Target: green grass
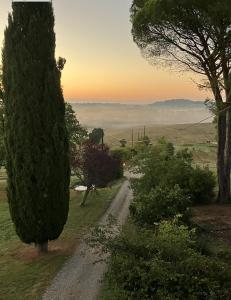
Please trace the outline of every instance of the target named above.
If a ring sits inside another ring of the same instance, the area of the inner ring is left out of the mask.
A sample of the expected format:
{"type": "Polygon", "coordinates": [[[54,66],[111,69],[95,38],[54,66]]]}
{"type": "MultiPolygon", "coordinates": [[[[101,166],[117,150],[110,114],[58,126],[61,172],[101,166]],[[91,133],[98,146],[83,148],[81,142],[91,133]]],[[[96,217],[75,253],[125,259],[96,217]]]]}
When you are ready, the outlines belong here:
{"type": "Polygon", "coordinates": [[[16,234],[10,218],[5,192],[5,182],[0,180],[0,272],[0,300],[22,300],[41,299],[42,293],[62,266],[67,259],[71,256],[84,233],[94,224],[97,222],[100,217],[106,210],[121,185],[121,181],[116,183],[113,187],[100,190],[98,194],[95,193],[89,196],[88,202],[84,208],[79,207],[83,196],[73,191],[71,193],[69,218],[61,237],[56,241],[50,243],[50,250],[49,254],[38,257],[33,245],[25,245],[20,242],[16,234]]]}

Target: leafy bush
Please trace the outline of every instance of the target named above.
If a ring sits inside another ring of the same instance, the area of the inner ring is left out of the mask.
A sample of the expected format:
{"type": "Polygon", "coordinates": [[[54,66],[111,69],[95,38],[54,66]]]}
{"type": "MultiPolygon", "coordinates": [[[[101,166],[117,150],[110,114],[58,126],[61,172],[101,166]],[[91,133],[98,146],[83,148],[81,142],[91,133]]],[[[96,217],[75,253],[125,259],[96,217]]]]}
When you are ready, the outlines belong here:
{"type": "Polygon", "coordinates": [[[134,180],[132,185],[135,195],[141,195],[149,193],[158,186],[167,186],[173,189],[175,185],[179,185],[186,195],[190,197],[193,203],[205,203],[214,199],[214,190],[216,182],[213,173],[206,168],[203,169],[198,167],[194,168],[192,165],[192,154],[186,149],[175,153],[168,154],[166,146],[168,144],[162,144],[154,146],[151,150],[145,152],[145,156],[139,156],[134,163],[135,166],[134,171],[142,175],[142,177],[134,180]]]}
{"type": "Polygon", "coordinates": [[[104,232],[103,234],[103,243],[104,251],[111,253],[111,261],[109,270],[107,274],[107,280],[110,290],[114,290],[115,286],[116,293],[113,299],[145,299],[176,300],[195,299],[221,299],[226,300],[230,299],[231,288],[230,283],[231,277],[230,266],[215,257],[209,257],[201,254],[197,249],[195,231],[189,229],[184,225],[179,226],[175,221],[171,222],[163,221],[157,230],[140,229],[132,224],[128,224],[119,236],[115,237],[104,232]]]}
{"type": "Polygon", "coordinates": [[[72,159],[72,168],[75,173],[77,177],[81,178],[81,180],[89,189],[93,184],[97,187],[102,188],[106,187],[110,182],[123,176],[123,167],[121,159],[117,157],[112,156],[107,145],[98,145],[87,141],[81,146],[81,151],[79,150],[74,153],[72,159]]]}
{"type": "Polygon", "coordinates": [[[121,158],[122,162],[126,162],[130,160],[132,158],[133,152],[132,154],[132,149],[131,149],[127,147],[125,148],[116,148],[111,150],[111,154],[115,157],[121,158]]]}
{"type": "Polygon", "coordinates": [[[172,188],[165,187],[159,186],[152,190],[148,194],[140,195],[142,194],[137,195],[130,206],[130,212],[132,217],[138,224],[147,226],[153,226],[155,222],[158,222],[164,219],[174,218],[177,214],[181,214],[184,221],[188,220],[190,215],[190,211],[189,207],[191,204],[189,197],[185,195],[184,191],[177,185],[172,188]]]}
{"type": "Polygon", "coordinates": [[[188,179],[192,170],[191,164],[188,161],[184,156],[175,155],[171,157],[166,157],[166,153],[163,149],[162,145],[157,145],[150,150],[145,152],[143,157],[140,155],[134,163],[136,166],[136,172],[143,175],[142,177],[134,181],[133,187],[135,193],[147,193],[157,186],[162,185],[166,186],[173,187],[177,184],[184,189],[188,186],[188,179]]]}
{"type": "Polygon", "coordinates": [[[111,155],[111,156],[115,162],[115,166],[114,171],[115,172],[114,179],[117,179],[115,180],[123,178],[124,174],[124,169],[122,161],[120,158],[116,157],[113,155],[111,155]]]}
{"type": "Polygon", "coordinates": [[[161,137],[158,141],[156,145],[156,148],[159,148],[164,156],[167,158],[173,157],[174,153],[175,153],[175,149],[173,144],[172,143],[167,141],[165,138],[166,137],[161,137]]]}
{"type": "Polygon", "coordinates": [[[201,169],[203,168],[196,167],[192,172],[190,177],[189,180],[189,188],[192,202],[196,204],[208,203],[212,201],[213,200],[215,195],[214,193],[214,189],[216,185],[216,181],[214,176],[212,172],[207,168],[201,169]]]}

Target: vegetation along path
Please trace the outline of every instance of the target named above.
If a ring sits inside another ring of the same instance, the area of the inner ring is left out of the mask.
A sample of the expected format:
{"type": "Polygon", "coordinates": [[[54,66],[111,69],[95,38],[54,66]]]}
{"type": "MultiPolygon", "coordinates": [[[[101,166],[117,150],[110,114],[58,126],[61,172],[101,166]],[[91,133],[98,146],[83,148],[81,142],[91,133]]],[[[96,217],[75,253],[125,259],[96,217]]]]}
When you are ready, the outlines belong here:
{"type": "MultiPolygon", "coordinates": [[[[63,299],[68,300],[80,299],[87,300],[92,300],[97,299],[101,284],[101,280],[106,269],[106,262],[95,263],[95,261],[99,259],[98,255],[83,241],[78,248],[74,256],[67,262],[63,268],[54,279],[51,285],[47,290],[43,297],[43,300],[59,300],[63,299]]],[[[116,217],[119,224],[123,224],[125,221],[129,211],[129,204],[132,197],[132,193],[128,179],[123,184],[117,195],[100,221],[102,225],[106,223],[109,216],[112,215],[116,217]]]]}

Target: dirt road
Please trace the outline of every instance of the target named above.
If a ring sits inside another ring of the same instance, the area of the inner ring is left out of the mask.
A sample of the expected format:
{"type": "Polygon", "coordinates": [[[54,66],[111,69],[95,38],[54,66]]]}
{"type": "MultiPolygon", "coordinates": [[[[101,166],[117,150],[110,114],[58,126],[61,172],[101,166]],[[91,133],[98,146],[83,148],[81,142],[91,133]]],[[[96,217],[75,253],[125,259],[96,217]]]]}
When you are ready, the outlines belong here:
{"type": "MultiPolygon", "coordinates": [[[[105,263],[100,263],[94,264],[98,257],[90,247],[84,242],[82,242],[76,251],[75,255],[67,262],[63,268],[54,279],[51,285],[47,290],[43,297],[43,300],[96,300],[100,290],[102,277],[107,267],[105,263]]],[[[128,179],[123,184],[120,190],[107,211],[101,219],[99,223],[101,224],[105,224],[109,215],[115,216],[120,224],[124,223],[128,214],[130,201],[132,198],[132,192],[130,189],[128,179]]]]}

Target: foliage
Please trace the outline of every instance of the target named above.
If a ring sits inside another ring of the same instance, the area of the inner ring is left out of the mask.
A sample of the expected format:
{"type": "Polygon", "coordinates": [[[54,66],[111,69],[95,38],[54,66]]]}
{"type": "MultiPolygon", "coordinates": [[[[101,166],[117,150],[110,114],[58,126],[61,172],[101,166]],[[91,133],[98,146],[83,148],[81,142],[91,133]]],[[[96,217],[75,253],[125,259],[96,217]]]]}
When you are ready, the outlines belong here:
{"type": "Polygon", "coordinates": [[[204,76],[200,84],[198,84],[199,88],[210,89],[214,97],[216,114],[218,147],[217,156],[217,161],[218,165],[217,172],[219,192],[217,201],[222,202],[229,200],[230,196],[230,176],[231,162],[230,158],[231,138],[230,127],[228,123],[231,116],[230,104],[231,100],[231,58],[230,54],[231,34],[231,8],[229,0],[133,0],[131,11],[131,17],[133,25],[132,31],[134,40],[146,58],[155,62],[160,62],[164,65],[183,67],[185,69],[204,76]]]}
{"type": "Polygon", "coordinates": [[[132,149],[127,147],[125,148],[117,148],[113,149],[110,151],[113,156],[118,157],[120,158],[122,162],[126,162],[130,160],[132,158],[133,154],[132,149]]]}
{"type": "Polygon", "coordinates": [[[192,166],[193,160],[193,155],[191,151],[190,152],[188,148],[185,148],[176,152],[176,158],[182,160],[187,164],[190,166],[191,164],[192,166]]]}
{"type": "Polygon", "coordinates": [[[187,221],[190,216],[191,216],[189,206],[190,208],[191,202],[188,195],[187,197],[183,190],[176,185],[172,188],[165,186],[158,186],[147,194],[139,194],[133,201],[130,206],[130,212],[132,217],[135,222],[142,226],[154,226],[156,223],[166,219],[174,218],[178,214],[182,216],[183,221],[187,221]]]}
{"type": "Polygon", "coordinates": [[[122,148],[126,147],[127,143],[128,142],[124,139],[121,139],[120,142],[122,148]]]}
{"type": "Polygon", "coordinates": [[[216,182],[213,173],[206,168],[202,169],[198,167],[193,168],[192,163],[192,154],[186,149],[179,151],[174,154],[169,152],[169,148],[168,143],[165,144],[159,143],[147,151],[138,155],[133,163],[136,166],[132,169],[138,174],[142,174],[141,178],[133,180],[133,187],[135,195],[137,196],[149,193],[158,186],[167,186],[172,189],[176,184],[182,189],[187,196],[189,196],[194,203],[205,203],[214,199],[214,190],[216,182]],[[197,179],[199,175],[201,179],[197,179]]]}
{"type": "Polygon", "coordinates": [[[216,181],[214,176],[212,172],[207,168],[201,168],[198,167],[194,168],[191,174],[189,181],[189,189],[191,192],[191,199],[193,203],[199,203],[197,204],[206,203],[211,203],[214,198],[215,194],[214,193],[214,188],[216,185],[216,181]]]}
{"type": "Polygon", "coordinates": [[[114,153],[111,153],[111,156],[113,160],[117,162],[116,164],[115,173],[115,179],[121,179],[124,175],[124,165],[123,161],[121,157],[114,153]]]}
{"type": "Polygon", "coordinates": [[[146,153],[144,152],[148,151],[149,146],[148,148],[143,142],[139,140],[139,141],[134,144],[134,146],[133,151],[135,155],[142,153],[146,153]]]}
{"type": "Polygon", "coordinates": [[[3,52],[3,78],[4,94],[7,161],[8,183],[8,197],[11,216],[18,235],[24,243],[34,243],[39,246],[46,245],[49,240],[57,239],[62,231],[67,219],[69,204],[69,183],[70,179],[68,141],[65,123],[65,106],[60,82],[61,74],[55,59],[55,44],[54,19],[52,3],[24,3],[12,2],[13,13],[9,15],[8,27],[5,32],[5,40],[3,52]]]}
{"type": "Polygon", "coordinates": [[[146,146],[150,145],[150,139],[146,134],[142,139],[142,141],[146,146]]]}
{"type": "Polygon", "coordinates": [[[174,145],[170,142],[169,142],[164,138],[166,137],[161,137],[157,142],[156,148],[157,147],[162,150],[161,151],[165,153],[166,157],[166,158],[170,157],[174,157],[173,156],[175,152],[174,145]]]}
{"type": "Polygon", "coordinates": [[[5,165],[6,163],[6,154],[4,138],[4,93],[2,81],[2,69],[0,66],[0,167],[5,165]]]}
{"type": "Polygon", "coordinates": [[[59,57],[57,60],[57,67],[59,71],[62,71],[63,70],[66,63],[66,59],[62,57],[59,57]]]}
{"type": "Polygon", "coordinates": [[[101,128],[94,128],[90,134],[89,135],[89,139],[91,143],[96,144],[104,144],[103,140],[104,138],[104,130],[101,128]]]}
{"type": "Polygon", "coordinates": [[[4,107],[3,103],[0,103],[0,168],[6,165],[6,153],[4,137],[4,107]]]}
{"type": "Polygon", "coordinates": [[[141,136],[141,138],[139,135],[138,140],[138,141],[136,145],[139,149],[139,145],[141,145],[141,147],[144,146],[142,147],[147,146],[149,146],[151,143],[149,136],[145,135],[141,136]]]}
{"type": "Polygon", "coordinates": [[[109,270],[107,274],[107,280],[112,291],[115,287],[117,291],[115,299],[158,299],[162,300],[171,299],[177,299],[181,300],[190,299],[229,299],[231,290],[230,283],[231,277],[230,266],[224,263],[215,257],[210,257],[202,255],[197,249],[195,231],[189,229],[185,226],[177,224],[176,220],[171,222],[163,221],[155,231],[139,228],[130,223],[122,231],[120,235],[114,236],[108,227],[97,229],[94,233],[93,239],[95,244],[100,244],[104,251],[111,253],[111,261],[109,270]]]}
{"type": "Polygon", "coordinates": [[[86,138],[87,138],[88,134],[86,129],[82,127],[77,119],[75,112],[72,107],[70,103],[65,103],[65,118],[66,124],[69,140],[71,150],[74,151],[75,148],[83,143],[86,138]]]}
{"type": "Polygon", "coordinates": [[[0,65],[0,101],[3,101],[4,94],[2,80],[2,68],[0,65]]]}
{"type": "Polygon", "coordinates": [[[76,176],[81,179],[83,184],[87,186],[86,197],[84,198],[83,205],[84,205],[89,192],[93,186],[101,188],[106,187],[110,182],[123,176],[123,168],[121,159],[110,154],[109,148],[105,145],[98,145],[93,143],[87,140],[82,146],[81,150],[78,150],[73,158],[72,167],[75,172],[76,176]]]}
{"type": "Polygon", "coordinates": [[[226,67],[228,72],[230,71],[230,56],[228,55],[231,41],[230,33],[231,17],[231,8],[228,0],[197,0],[133,0],[131,12],[133,27],[132,33],[135,41],[148,58],[162,59],[172,65],[175,62],[192,71],[207,76],[209,83],[204,84],[206,88],[210,87],[214,93],[216,89],[215,84],[222,83],[217,91],[216,100],[222,89],[229,88],[221,70],[225,71],[226,67]],[[212,85],[211,79],[215,80],[212,85]],[[215,53],[219,55],[210,55],[215,53]]]}
{"type": "Polygon", "coordinates": [[[213,116],[214,116],[213,123],[217,125],[218,119],[219,110],[217,109],[216,102],[212,99],[207,98],[205,101],[205,105],[213,116]]]}

